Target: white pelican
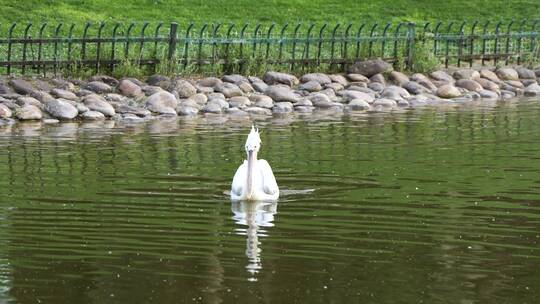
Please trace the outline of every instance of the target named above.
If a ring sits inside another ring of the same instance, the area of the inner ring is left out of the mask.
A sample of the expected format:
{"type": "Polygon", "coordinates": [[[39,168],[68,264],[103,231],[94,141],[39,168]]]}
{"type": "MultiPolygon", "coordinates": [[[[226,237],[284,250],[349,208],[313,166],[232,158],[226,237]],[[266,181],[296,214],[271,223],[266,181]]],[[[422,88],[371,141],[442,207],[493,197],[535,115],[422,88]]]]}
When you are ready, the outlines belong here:
{"type": "Polygon", "coordinates": [[[263,159],[257,159],[257,154],[261,145],[261,141],[258,130],[253,125],[246,141],[245,149],[247,154],[247,158],[237,170],[234,176],[231,189],[231,200],[251,200],[255,201],[268,200],[277,200],[279,196],[279,189],[269,163],[263,159]]]}

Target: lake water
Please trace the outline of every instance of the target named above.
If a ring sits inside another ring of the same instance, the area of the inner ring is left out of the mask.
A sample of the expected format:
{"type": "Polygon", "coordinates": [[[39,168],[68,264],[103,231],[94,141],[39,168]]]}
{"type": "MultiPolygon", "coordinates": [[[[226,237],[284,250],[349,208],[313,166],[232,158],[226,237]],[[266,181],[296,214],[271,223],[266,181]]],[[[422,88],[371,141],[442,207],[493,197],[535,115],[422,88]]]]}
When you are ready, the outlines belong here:
{"type": "Polygon", "coordinates": [[[112,122],[47,125],[36,123],[0,126],[0,303],[466,303],[537,303],[540,296],[540,102],[527,101],[465,106],[427,107],[397,112],[335,116],[315,115],[258,120],[263,142],[260,157],[269,160],[283,193],[277,204],[231,203],[226,194],[234,173],[244,157],[243,147],[250,121],[223,117],[159,120],[133,125],[112,122]]]}

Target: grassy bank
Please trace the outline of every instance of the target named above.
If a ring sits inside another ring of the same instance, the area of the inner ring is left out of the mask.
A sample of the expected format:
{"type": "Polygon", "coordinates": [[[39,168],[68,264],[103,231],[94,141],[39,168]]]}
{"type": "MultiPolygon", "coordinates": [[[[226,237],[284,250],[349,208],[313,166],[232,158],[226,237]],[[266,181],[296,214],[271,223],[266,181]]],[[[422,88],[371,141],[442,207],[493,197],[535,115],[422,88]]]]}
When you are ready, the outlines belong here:
{"type": "Polygon", "coordinates": [[[3,0],[0,12],[0,23],[4,25],[0,32],[5,31],[5,23],[27,21],[39,22],[46,21],[76,22],[116,20],[121,21],[208,22],[275,22],[279,23],[290,22],[349,22],[378,21],[382,22],[403,20],[419,22],[438,20],[511,19],[540,17],[540,2],[536,0],[515,0],[511,1],[493,0],[477,0],[473,1],[453,0],[444,1],[422,0],[380,0],[368,1],[346,0],[263,0],[259,1],[249,0],[215,0],[211,1],[201,0],[176,1],[172,0],[136,0],[124,1],[102,0],[3,0]]]}

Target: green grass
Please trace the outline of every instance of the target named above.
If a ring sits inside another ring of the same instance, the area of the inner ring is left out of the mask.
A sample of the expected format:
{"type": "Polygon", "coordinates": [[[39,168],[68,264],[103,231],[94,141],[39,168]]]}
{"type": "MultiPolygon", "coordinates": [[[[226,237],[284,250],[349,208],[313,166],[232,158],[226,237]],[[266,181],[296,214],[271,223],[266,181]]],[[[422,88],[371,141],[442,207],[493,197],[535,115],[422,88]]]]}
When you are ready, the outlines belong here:
{"type": "Polygon", "coordinates": [[[162,0],[131,0],[127,1],[97,0],[3,0],[0,12],[0,23],[4,24],[12,22],[56,22],[79,23],[87,21],[157,21],[186,23],[191,22],[239,22],[261,23],[274,22],[278,23],[293,22],[327,22],[331,23],[342,22],[370,22],[409,21],[420,22],[438,20],[470,20],[477,19],[486,20],[534,18],[540,17],[540,0],[514,0],[510,1],[492,0],[449,0],[445,1],[423,0],[376,0],[370,1],[348,0],[237,0],[190,0],[184,1],[162,0]]]}

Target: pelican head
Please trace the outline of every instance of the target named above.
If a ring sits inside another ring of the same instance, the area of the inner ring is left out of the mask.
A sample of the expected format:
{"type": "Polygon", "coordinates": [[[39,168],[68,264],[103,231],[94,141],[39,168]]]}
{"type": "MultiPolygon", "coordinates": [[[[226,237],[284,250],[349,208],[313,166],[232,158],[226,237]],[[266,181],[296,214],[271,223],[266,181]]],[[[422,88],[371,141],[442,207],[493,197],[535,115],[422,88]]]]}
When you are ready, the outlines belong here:
{"type": "Polygon", "coordinates": [[[253,125],[247,138],[245,146],[246,152],[249,158],[250,154],[254,154],[256,155],[260,148],[261,144],[261,140],[259,135],[259,131],[253,125]]]}

